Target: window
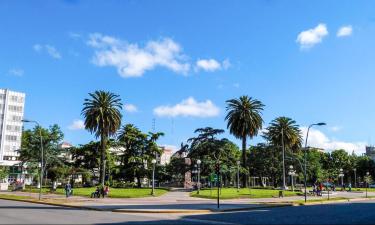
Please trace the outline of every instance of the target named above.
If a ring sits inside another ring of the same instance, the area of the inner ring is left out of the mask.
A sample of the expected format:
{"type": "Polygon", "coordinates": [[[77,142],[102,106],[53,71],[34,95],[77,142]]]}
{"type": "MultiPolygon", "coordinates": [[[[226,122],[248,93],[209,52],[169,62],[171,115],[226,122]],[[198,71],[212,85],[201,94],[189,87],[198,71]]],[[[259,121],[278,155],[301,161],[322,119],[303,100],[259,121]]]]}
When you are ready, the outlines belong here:
{"type": "Polygon", "coordinates": [[[12,125],[7,125],[6,129],[8,130],[6,131],[17,132],[21,131],[21,127],[20,126],[12,125]]]}
{"type": "Polygon", "coordinates": [[[11,96],[10,99],[11,101],[21,103],[23,102],[24,98],[20,96],[11,96]]]}
{"type": "Polygon", "coordinates": [[[19,122],[23,119],[22,118],[21,116],[11,115],[10,117],[9,115],[8,121],[13,122],[19,122]]]}
{"type": "Polygon", "coordinates": [[[23,107],[21,106],[9,105],[8,107],[9,111],[18,112],[22,112],[23,107]]]}
{"type": "Polygon", "coordinates": [[[6,135],[6,139],[5,137],[6,141],[17,141],[17,136],[11,135],[6,135]]]}

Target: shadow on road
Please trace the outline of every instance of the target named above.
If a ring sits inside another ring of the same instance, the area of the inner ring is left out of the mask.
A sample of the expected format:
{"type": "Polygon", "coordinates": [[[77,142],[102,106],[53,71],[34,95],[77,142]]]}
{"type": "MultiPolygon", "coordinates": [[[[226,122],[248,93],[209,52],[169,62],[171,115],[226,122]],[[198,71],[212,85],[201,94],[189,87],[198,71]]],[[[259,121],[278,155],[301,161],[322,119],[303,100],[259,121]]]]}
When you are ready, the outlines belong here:
{"type": "Polygon", "coordinates": [[[177,220],[168,220],[148,221],[136,222],[114,223],[117,224],[197,224],[219,224],[298,224],[369,224],[375,224],[375,203],[345,203],[343,204],[319,205],[310,206],[288,207],[273,208],[267,209],[237,212],[216,213],[184,216],[177,220]]]}

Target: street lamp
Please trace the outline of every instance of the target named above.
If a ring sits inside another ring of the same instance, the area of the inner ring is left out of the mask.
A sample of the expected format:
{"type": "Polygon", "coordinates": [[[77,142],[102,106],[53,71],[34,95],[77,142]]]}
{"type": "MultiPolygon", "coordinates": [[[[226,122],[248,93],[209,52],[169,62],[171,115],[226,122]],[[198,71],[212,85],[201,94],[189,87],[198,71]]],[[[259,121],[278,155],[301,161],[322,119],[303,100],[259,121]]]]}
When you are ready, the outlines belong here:
{"type": "Polygon", "coordinates": [[[44,170],[44,159],[43,146],[43,142],[41,128],[40,124],[36,121],[24,119],[23,118],[22,122],[28,123],[32,123],[36,124],[39,128],[40,142],[41,155],[40,172],[40,176],[39,183],[40,181],[39,194],[39,200],[41,200],[42,194],[42,185],[44,170]]]}
{"type": "Polygon", "coordinates": [[[343,169],[341,168],[340,167],[339,172],[340,170],[339,177],[341,177],[341,185],[343,191],[344,188],[343,180],[344,176],[343,169]]]}
{"type": "Polygon", "coordinates": [[[354,187],[357,188],[357,182],[356,173],[357,169],[355,168],[353,169],[354,173],[355,180],[354,184],[354,187]]]}
{"type": "Polygon", "coordinates": [[[198,178],[197,185],[198,191],[197,189],[197,194],[199,194],[200,190],[200,168],[201,160],[198,159],[197,161],[198,169],[198,178]]]}
{"type": "Polygon", "coordinates": [[[286,190],[287,188],[286,189],[285,173],[285,153],[284,138],[284,132],[283,128],[281,128],[282,142],[282,153],[283,169],[283,178],[282,176],[283,181],[283,185],[282,190],[286,190]]]}
{"type": "Polygon", "coordinates": [[[238,159],[236,163],[237,163],[237,191],[238,193],[240,188],[239,185],[239,172],[240,162],[238,159]]]}
{"type": "Polygon", "coordinates": [[[319,122],[321,123],[317,123],[309,125],[306,136],[305,144],[304,157],[304,180],[305,192],[304,196],[305,198],[305,202],[307,202],[307,173],[306,175],[307,169],[306,171],[307,163],[307,148],[308,138],[309,132],[311,127],[316,126],[323,126],[327,124],[323,122],[319,122]]]}
{"type": "Polygon", "coordinates": [[[289,168],[288,176],[289,174],[291,178],[291,183],[293,193],[294,191],[294,179],[293,177],[295,176],[296,172],[297,171],[293,170],[293,165],[290,165],[289,168]]]}
{"type": "Polygon", "coordinates": [[[155,191],[155,169],[156,159],[152,159],[151,163],[153,164],[152,180],[152,190],[151,195],[153,195],[154,197],[155,191]]]}
{"type": "Polygon", "coordinates": [[[368,186],[369,178],[370,173],[368,172],[366,172],[366,178],[365,182],[366,188],[366,199],[368,196],[368,191],[367,190],[368,186]]]}

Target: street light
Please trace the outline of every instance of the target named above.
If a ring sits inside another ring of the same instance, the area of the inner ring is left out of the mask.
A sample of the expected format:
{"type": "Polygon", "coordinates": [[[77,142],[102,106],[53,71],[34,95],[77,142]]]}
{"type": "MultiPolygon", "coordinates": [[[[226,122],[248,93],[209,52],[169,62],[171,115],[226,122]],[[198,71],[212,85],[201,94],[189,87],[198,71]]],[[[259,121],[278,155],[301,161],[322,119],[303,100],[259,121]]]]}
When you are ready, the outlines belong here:
{"type": "Polygon", "coordinates": [[[238,159],[236,163],[237,163],[237,191],[238,193],[240,188],[239,185],[239,170],[240,162],[238,159]]]}
{"type": "Polygon", "coordinates": [[[306,175],[307,169],[306,171],[307,163],[307,147],[309,131],[311,127],[316,126],[323,126],[327,124],[323,122],[319,122],[321,123],[317,123],[309,125],[306,136],[305,144],[304,157],[304,179],[305,193],[304,198],[305,196],[305,202],[307,202],[307,173],[306,175]]]}
{"type": "Polygon", "coordinates": [[[289,174],[291,178],[291,183],[293,193],[294,191],[294,179],[293,177],[295,176],[296,172],[297,171],[293,170],[293,165],[290,165],[289,168],[288,176],[289,174]]]}
{"type": "Polygon", "coordinates": [[[197,161],[198,169],[198,178],[197,185],[198,191],[197,189],[197,194],[199,194],[200,190],[200,168],[201,160],[198,159],[197,161]]]}
{"type": "Polygon", "coordinates": [[[339,177],[341,177],[341,185],[343,191],[344,188],[343,180],[344,176],[343,169],[341,168],[340,167],[339,172],[340,170],[339,177]]]}
{"type": "Polygon", "coordinates": [[[366,178],[365,182],[366,188],[366,199],[368,196],[368,191],[367,191],[369,179],[369,174],[371,173],[367,172],[366,173],[366,178]]]}
{"type": "Polygon", "coordinates": [[[354,173],[355,180],[354,184],[354,187],[357,188],[357,182],[356,173],[357,169],[355,168],[353,169],[354,173]]]}
{"type": "Polygon", "coordinates": [[[152,159],[151,163],[153,164],[152,180],[152,190],[151,195],[153,195],[154,197],[155,191],[154,192],[155,187],[155,169],[156,159],[152,159]]]}
{"type": "Polygon", "coordinates": [[[40,181],[39,194],[39,200],[41,200],[42,194],[42,185],[44,170],[44,159],[43,146],[43,142],[41,128],[40,124],[36,121],[24,119],[23,118],[22,122],[29,123],[33,123],[37,125],[40,129],[39,130],[40,139],[41,157],[40,176],[39,183],[40,181]]]}
{"type": "Polygon", "coordinates": [[[283,169],[283,178],[282,176],[283,181],[283,185],[282,190],[286,190],[287,188],[286,189],[285,173],[285,153],[284,138],[284,132],[283,128],[281,128],[282,142],[282,153],[283,169]]]}

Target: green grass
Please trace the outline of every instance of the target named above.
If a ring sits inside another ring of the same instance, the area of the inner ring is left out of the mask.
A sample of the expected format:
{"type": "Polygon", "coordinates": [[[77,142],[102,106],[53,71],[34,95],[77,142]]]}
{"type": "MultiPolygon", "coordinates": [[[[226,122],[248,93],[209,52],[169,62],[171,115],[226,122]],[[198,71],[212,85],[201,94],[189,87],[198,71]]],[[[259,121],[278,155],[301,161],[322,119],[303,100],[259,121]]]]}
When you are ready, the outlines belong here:
{"type": "MultiPolygon", "coordinates": [[[[220,198],[225,199],[247,198],[267,198],[278,197],[279,193],[279,190],[267,189],[253,189],[243,188],[238,191],[240,192],[237,192],[237,188],[222,188],[220,198]]],[[[217,189],[212,189],[212,191],[209,189],[204,189],[203,191],[202,189],[198,195],[196,190],[191,195],[192,197],[196,197],[213,199],[217,198],[217,189]]],[[[299,192],[285,191],[284,192],[284,196],[296,196],[299,192]]]]}
{"type": "MultiPolygon", "coordinates": [[[[352,188],[352,191],[361,191],[365,192],[366,190],[366,188],[352,188]]],[[[375,188],[367,188],[367,191],[370,192],[375,192],[375,188]]],[[[347,188],[346,190],[348,190],[347,188]]]]}
{"type": "MultiPolygon", "coordinates": [[[[108,197],[113,198],[136,198],[147,197],[151,196],[151,188],[110,188],[109,195],[108,197]]],[[[79,196],[90,197],[92,192],[96,190],[95,186],[90,188],[73,188],[73,195],[75,196],[79,196]]],[[[159,188],[155,189],[155,196],[159,196],[164,194],[169,191],[165,189],[157,189],[159,188]]],[[[65,192],[63,188],[59,188],[53,193],[58,194],[62,194],[64,196],[65,192]]],[[[28,188],[23,191],[27,192],[39,192],[39,189],[33,188],[28,188]]],[[[51,193],[50,189],[44,188],[42,190],[43,193],[51,193]]]]}
{"type": "Polygon", "coordinates": [[[9,194],[0,194],[0,198],[12,200],[29,200],[34,199],[28,196],[21,196],[9,194]]]}

